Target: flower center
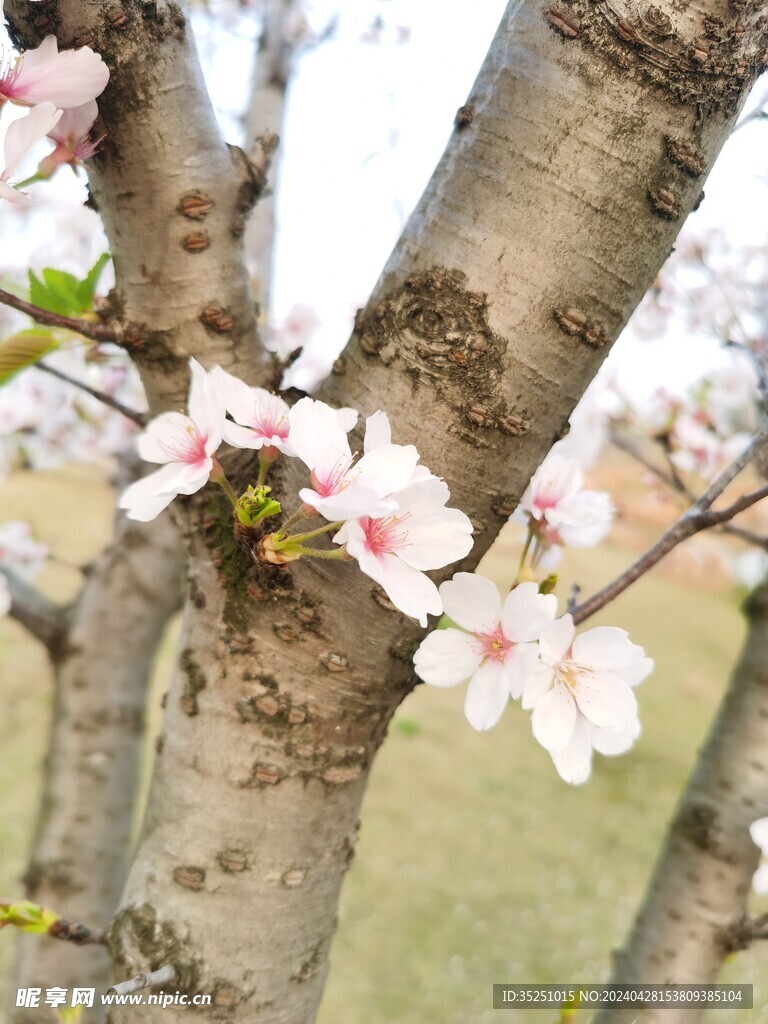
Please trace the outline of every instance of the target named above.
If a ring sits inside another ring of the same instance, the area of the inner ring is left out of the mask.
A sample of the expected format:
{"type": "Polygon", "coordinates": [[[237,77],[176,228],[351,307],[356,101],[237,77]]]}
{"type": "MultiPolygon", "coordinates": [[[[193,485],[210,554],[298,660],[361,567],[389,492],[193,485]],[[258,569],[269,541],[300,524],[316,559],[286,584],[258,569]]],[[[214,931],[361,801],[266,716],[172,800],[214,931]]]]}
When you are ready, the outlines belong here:
{"type": "Polygon", "coordinates": [[[556,673],[558,680],[564,684],[571,692],[575,692],[578,688],[582,672],[581,667],[572,661],[561,661],[556,668],[556,673]]]}
{"type": "Polygon", "coordinates": [[[490,661],[503,662],[508,654],[514,646],[514,642],[508,639],[502,631],[499,625],[496,629],[488,633],[477,635],[482,656],[484,661],[490,661]]]}
{"type": "Polygon", "coordinates": [[[351,470],[353,459],[341,456],[332,469],[327,472],[324,477],[319,477],[314,470],[310,475],[311,482],[315,491],[322,497],[326,497],[339,493],[352,482],[351,470]]]}
{"type": "Polygon", "coordinates": [[[399,516],[393,515],[383,518],[373,519],[366,517],[359,520],[365,536],[365,548],[376,557],[393,552],[407,545],[408,531],[402,527],[402,523],[409,518],[410,513],[399,516]]]}
{"type": "Polygon", "coordinates": [[[160,442],[160,446],[173,462],[195,464],[203,461],[208,457],[205,448],[207,438],[203,436],[195,424],[191,423],[181,432],[177,433],[173,440],[160,442]]]}

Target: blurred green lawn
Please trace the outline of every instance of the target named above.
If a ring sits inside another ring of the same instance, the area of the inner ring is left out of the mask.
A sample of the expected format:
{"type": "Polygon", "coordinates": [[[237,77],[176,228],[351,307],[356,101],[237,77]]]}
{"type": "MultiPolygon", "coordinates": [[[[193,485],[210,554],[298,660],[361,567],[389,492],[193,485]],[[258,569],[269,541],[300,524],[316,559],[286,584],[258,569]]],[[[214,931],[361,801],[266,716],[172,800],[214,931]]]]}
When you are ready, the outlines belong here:
{"type": "MultiPolygon", "coordinates": [[[[492,732],[476,735],[462,718],[463,689],[435,690],[420,686],[399,711],[373,772],[357,854],[345,888],[329,983],[320,1024],[484,1024],[498,1019],[490,1007],[493,982],[595,982],[605,979],[611,950],[621,942],[648,877],[655,851],[741,642],[743,630],[735,596],[672,582],[656,571],[593,621],[620,625],[656,659],[657,670],[638,692],[644,733],[628,756],[597,760],[593,777],[585,787],[569,788],[558,777],[547,754],[532,739],[528,717],[514,704],[492,732]]],[[[12,622],[0,621],[0,895],[17,895],[35,813],[39,774],[50,707],[50,683],[44,658],[12,622]]],[[[78,562],[93,556],[109,531],[110,493],[93,471],[78,470],[10,479],[0,496],[0,521],[22,515],[31,519],[62,560],[78,562]]],[[[768,947],[757,947],[733,959],[723,980],[755,983],[755,1010],[711,1014],[719,1024],[753,1024],[768,1020],[768,947]]],[[[589,592],[616,574],[633,556],[607,544],[596,551],[572,552],[561,573],[563,596],[575,579],[589,592]]],[[[510,577],[516,549],[508,535],[487,558],[482,571],[502,583],[510,577]]],[[[73,592],[77,575],[60,564],[45,571],[44,586],[59,598],[73,592]]],[[[14,936],[0,933],[0,1007],[6,995],[14,936]]],[[[554,1024],[558,1013],[508,1011],[503,1020],[554,1024]]],[[[169,641],[161,657],[158,692],[172,652],[169,641]]]]}

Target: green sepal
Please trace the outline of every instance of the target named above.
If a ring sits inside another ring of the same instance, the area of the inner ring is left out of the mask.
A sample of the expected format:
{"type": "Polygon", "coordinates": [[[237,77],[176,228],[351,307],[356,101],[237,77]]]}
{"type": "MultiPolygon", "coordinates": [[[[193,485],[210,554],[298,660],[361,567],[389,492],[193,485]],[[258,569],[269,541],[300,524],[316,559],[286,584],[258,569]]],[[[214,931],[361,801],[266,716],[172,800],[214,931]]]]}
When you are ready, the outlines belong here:
{"type": "Polygon", "coordinates": [[[555,573],[550,573],[539,585],[539,594],[546,595],[553,593],[556,588],[558,581],[558,575],[555,573]]]}

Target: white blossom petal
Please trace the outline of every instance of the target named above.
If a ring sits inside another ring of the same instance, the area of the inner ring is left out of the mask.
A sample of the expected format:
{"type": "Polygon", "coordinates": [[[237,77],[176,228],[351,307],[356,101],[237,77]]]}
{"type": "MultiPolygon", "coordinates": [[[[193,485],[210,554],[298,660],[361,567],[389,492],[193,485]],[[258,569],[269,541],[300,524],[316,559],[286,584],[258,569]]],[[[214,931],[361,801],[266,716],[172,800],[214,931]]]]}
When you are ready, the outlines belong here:
{"type": "Polygon", "coordinates": [[[461,627],[471,632],[479,634],[492,632],[498,627],[501,616],[501,602],[498,589],[492,581],[474,573],[459,572],[440,586],[440,594],[446,614],[461,627]]]}
{"type": "Polygon", "coordinates": [[[465,714],[472,727],[479,731],[488,730],[498,722],[506,707],[510,695],[500,662],[488,660],[476,671],[469,683],[466,694],[464,708],[465,714]]]}
{"type": "Polygon", "coordinates": [[[538,742],[550,751],[564,750],[571,740],[577,719],[577,707],[571,694],[565,686],[557,682],[537,702],[533,708],[532,721],[533,733],[538,742]]]}
{"type": "Polygon", "coordinates": [[[589,671],[579,674],[573,693],[579,709],[592,724],[599,727],[606,727],[619,731],[626,729],[637,716],[637,701],[631,688],[618,677],[603,672],[599,673],[589,671]]]}
{"type": "Polygon", "coordinates": [[[753,822],[749,828],[750,834],[753,841],[763,852],[768,857],[768,817],[763,817],[753,822]]]}
{"type": "Polygon", "coordinates": [[[563,780],[572,785],[580,785],[587,781],[591,773],[592,747],[588,725],[581,716],[576,723],[569,743],[564,749],[550,752],[553,762],[558,773],[563,780]]]}
{"type": "Polygon", "coordinates": [[[626,631],[615,627],[598,626],[578,635],[572,643],[572,657],[575,662],[587,668],[598,670],[616,671],[632,663],[636,653],[636,645],[632,644],[626,631]]]}
{"type": "Polygon", "coordinates": [[[564,658],[570,648],[575,632],[572,616],[567,614],[544,628],[541,633],[539,638],[540,656],[543,662],[550,665],[555,665],[564,658]]]}
{"type": "Polygon", "coordinates": [[[381,411],[378,411],[366,419],[366,427],[364,441],[364,454],[367,454],[377,448],[392,444],[391,432],[391,428],[387,414],[381,411]]]}
{"type": "Polygon", "coordinates": [[[458,630],[449,628],[435,630],[424,639],[415,654],[413,659],[416,673],[426,683],[437,686],[448,687],[468,680],[480,666],[482,657],[473,638],[469,635],[458,630]]]}
{"type": "Polygon", "coordinates": [[[557,611],[557,598],[553,595],[540,595],[537,583],[527,582],[517,586],[506,597],[503,605],[501,618],[504,635],[509,639],[519,643],[538,640],[542,630],[553,622],[557,611]]]}
{"type": "Polygon", "coordinates": [[[504,660],[503,668],[510,695],[514,699],[520,699],[529,680],[539,676],[545,676],[545,687],[543,691],[548,688],[551,678],[551,672],[548,667],[542,665],[538,657],[538,645],[534,643],[519,643],[514,645],[504,660]]]}

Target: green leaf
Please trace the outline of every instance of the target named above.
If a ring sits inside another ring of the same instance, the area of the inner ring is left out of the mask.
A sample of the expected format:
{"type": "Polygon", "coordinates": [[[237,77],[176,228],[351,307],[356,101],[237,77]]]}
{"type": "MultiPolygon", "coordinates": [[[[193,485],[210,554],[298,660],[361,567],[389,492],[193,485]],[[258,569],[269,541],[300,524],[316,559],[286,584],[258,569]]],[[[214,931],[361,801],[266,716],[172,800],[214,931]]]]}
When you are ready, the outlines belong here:
{"type": "Polygon", "coordinates": [[[39,361],[43,356],[59,347],[59,342],[51,331],[45,328],[33,328],[18,333],[0,343],[0,385],[4,384],[17,373],[39,361]]]}
{"type": "Polygon", "coordinates": [[[28,270],[29,283],[30,301],[33,305],[59,315],[64,316],[69,315],[71,311],[68,306],[64,303],[53,293],[48,288],[35,274],[32,270],[28,270]]]}
{"type": "Polygon", "coordinates": [[[103,270],[110,258],[109,253],[103,253],[82,280],[69,272],[46,267],[42,272],[42,281],[32,270],[28,271],[30,302],[34,305],[53,313],[63,316],[78,317],[92,311],[96,289],[103,270]]]}
{"type": "Polygon", "coordinates": [[[52,924],[60,920],[60,915],[49,909],[26,900],[21,900],[14,903],[0,903],[0,927],[7,925],[12,925],[23,931],[31,933],[46,933],[52,924]]]}
{"type": "Polygon", "coordinates": [[[105,267],[111,258],[110,254],[107,252],[101,255],[83,280],[79,283],[78,292],[78,297],[84,310],[91,310],[92,308],[98,282],[105,267]]]}
{"type": "Polygon", "coordinates": [[[49,292],[64,305],[68,313],[78,315],[84,311],[83,306],[78,296],[78,290],[81,284],[80,280],[70,273],[46,267],[42,272],[43,279],[49,292]]]}

